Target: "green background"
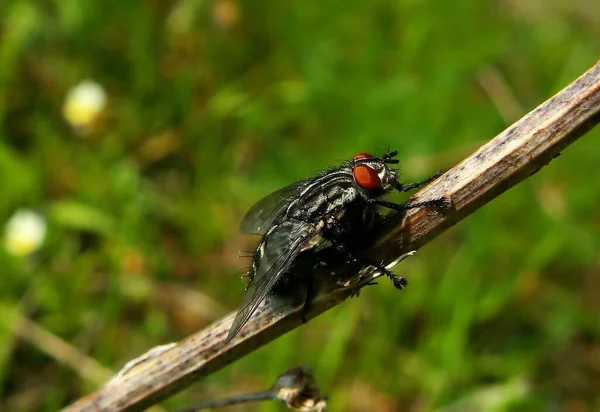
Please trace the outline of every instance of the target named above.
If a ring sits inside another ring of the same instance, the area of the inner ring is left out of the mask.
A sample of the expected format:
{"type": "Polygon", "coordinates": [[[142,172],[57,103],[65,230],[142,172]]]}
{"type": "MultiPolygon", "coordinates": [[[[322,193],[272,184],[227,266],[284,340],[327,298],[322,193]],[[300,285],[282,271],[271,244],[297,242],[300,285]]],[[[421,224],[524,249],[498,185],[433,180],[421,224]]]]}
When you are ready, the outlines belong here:
{"type": "MultiPolygon", "coordinates": [[[[460,1],[407,0],[283,1],[190,0],[180,1],[3,0],[0,4],[0,222],[5,222],[21,206],[38,210],[49,220],[45,246],[34,256],[19,259],[0,250],[0,410],[54,410],[97,388],[103,376],[87,377],[63,364],[54,351],[62,347],[54,340],[22,332],[20,317],[25,317],[113,371],[151,347],[186,337],[240,304],[244,285],[238,277],[248,263],[237,251],[251,249],[256,239],[238,234],[238,224],[245,211],[263,195],[359,152],[398,149],[403,168],[403,181],[411,182],[453,165],[595,64],[600,54],[600,2],[548,0],[460,1]],[[60,113],[67,90],[88,77],[102,85],[110,96],[104,122],[91,134],[81,137],[65,123],[60,113]]],[[[594,130],[563,152],[552,164],[452,228],[395,270],[410,279],[407,291],[399,292],[385,281],[166,401],[163,406],[172,410],[194,401],[265,388],[283,371],[298,363],[312,367],[333,411],[524,410],[600,411],[600,216],[599,131],[594,130]]],[[[269,404],[239,410],[283,411],[284,405],[269,404]]]]}

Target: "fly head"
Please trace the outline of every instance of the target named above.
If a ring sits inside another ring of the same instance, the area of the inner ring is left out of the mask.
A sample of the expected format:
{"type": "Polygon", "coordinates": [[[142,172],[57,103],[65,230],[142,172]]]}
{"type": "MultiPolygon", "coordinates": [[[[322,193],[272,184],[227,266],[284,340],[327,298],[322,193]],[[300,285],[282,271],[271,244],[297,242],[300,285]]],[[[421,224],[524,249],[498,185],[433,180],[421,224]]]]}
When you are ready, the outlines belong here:
{"type": "Polygon", "coordinates": [[[399,153],[396,151],[386,153],[386,154],[380,157],[376,157],[369,153],[358,153],[351,161],[352,172],[355,184],[360,188],[362,193],[367,197],[372,198],[379,197],[388,193],[398,186],[398,180],[400,173],[399,169],[390,167],[390,165],[398,164],[400,162],[394,157],[399,153]]]}

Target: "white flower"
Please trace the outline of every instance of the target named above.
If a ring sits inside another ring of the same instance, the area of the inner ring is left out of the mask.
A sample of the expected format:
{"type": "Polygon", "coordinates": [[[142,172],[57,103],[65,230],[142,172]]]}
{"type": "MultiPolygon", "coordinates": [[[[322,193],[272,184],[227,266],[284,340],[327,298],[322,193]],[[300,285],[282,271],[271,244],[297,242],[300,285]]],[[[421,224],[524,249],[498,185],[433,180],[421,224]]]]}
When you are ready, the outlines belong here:
{"type": "Polygon", "coordinates": [[[90,130],[99,119],[107,104],[107,94],[101,85],[91,80],[84,80],[70,90],[67,94],[63,107],[63,116],[68,123],[74,128],[83,133],[89,132],[90,130]]]}
{"type": "Polygon", "coordinates": [[[33,211],[25,209],[21,209],[16,211],[6,224],[5,229],[5,247],[9,253],[18,256],[24,256],[32,253],[39,249],[43,243],[46,235],[47,227],[44,217],[33,211]]]}

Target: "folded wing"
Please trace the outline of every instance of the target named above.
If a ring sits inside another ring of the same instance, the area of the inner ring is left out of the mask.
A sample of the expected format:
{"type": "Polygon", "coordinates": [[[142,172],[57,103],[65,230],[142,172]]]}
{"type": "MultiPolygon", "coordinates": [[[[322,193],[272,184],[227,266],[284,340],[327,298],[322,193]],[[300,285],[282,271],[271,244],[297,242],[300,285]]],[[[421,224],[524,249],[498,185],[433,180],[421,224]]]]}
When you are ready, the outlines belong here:
{"type": "Polygon", "coordinates": [[[245,299],[231,326],[226,342],[231,341],[243,327],[260,304],[265,299],[276,283],[289,268],[303,248],[317,233],[317,226],[294,220],[289,220],[278,225],[266,234],[263,245],[257,251],[258,256],[255,260],[255,272],[246,292],[245,299]]]}
{"type": "Polygon", "coordinates": [[[240,227],[241,233],[252,234],[265,234],[273,222],[280,214],[284,212],[289,202],[299,191],[304,186],[304,180],[288,186],[284,188],[272,193],[256,203],[246,214],[241,223],[240,227]]]}

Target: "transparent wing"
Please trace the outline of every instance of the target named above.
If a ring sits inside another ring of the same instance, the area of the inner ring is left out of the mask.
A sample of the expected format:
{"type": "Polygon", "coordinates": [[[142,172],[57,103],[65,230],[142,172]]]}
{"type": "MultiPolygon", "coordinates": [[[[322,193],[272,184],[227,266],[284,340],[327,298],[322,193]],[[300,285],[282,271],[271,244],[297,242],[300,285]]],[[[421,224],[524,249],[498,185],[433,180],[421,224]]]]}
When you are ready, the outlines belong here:
{"type": "Polygon", "coordinates": [[[257,269],[246,293],[244,301],[234,320],[225,342],[231,341],[243,327],[260,304],[264,300],[275,284],[289,268],[306,243],[316,234],[315,226],[296,221],[283,222],[269,234],[265,241],[265,246],[263,255],[257,263],[257,269]]]}
{"type": "Polygon", "coordinates": [[[287,203],[288,199],[297,193],[305,181],[300,181],[274,192],[257,202],[246,214],[241,223],[240,227],[241,233],[252,234],[265,234],[268,229],[287,203]]]}

